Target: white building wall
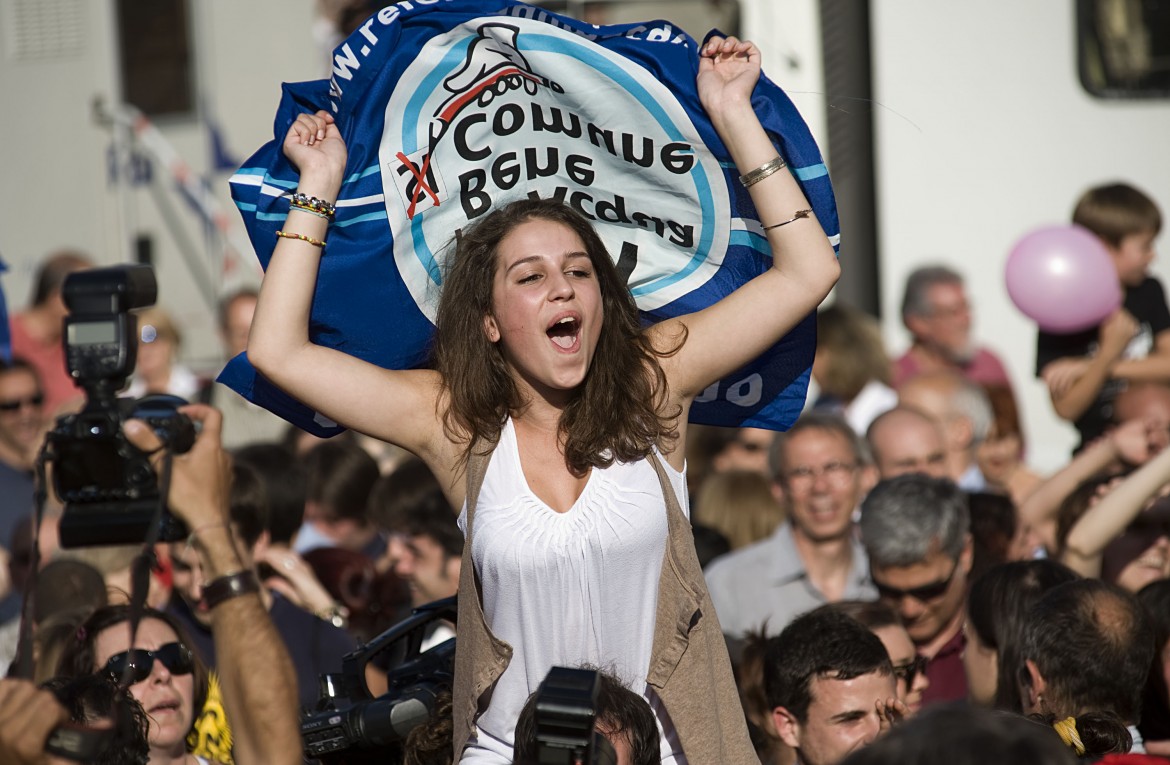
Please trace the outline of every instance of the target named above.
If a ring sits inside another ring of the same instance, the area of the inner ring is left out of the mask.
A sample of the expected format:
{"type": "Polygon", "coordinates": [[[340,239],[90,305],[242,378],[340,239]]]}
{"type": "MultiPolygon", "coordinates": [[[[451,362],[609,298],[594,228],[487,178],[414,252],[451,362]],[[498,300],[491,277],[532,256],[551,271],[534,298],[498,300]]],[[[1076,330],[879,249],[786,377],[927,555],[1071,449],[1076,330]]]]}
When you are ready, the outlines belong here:
{"type": "MultiPolygon", "coordinates": [[[[1033,379],[1034,327],[1011,305],[1003,285],[1003,268],[1012,243],[1032,228],[1066,221],[1077,194],[1092,184],[1122,177],[1149,191],[1165,210],[1170,204],[1170,103],[1163,101],[1102,102],[1083,92],[1076,79],[1073,2],[938,3],[925,0],[872,0],[875,143],[884,328],[891,352],[899,353],[909,342],[896,314],[903,280],[911,268],[932,261],[950,264],[968,276],[979,336],[1004,356],[1021,399],[1032,464],[1046,470],[1061,464],[1076,438],[1071,428],[1055,419],[1042,384],[1033,379]]],[[[78,247],[104,263],[125,262],[132,254],[122,231],[141,229],[155,238],[161,302],[188,328],[185,355],[198,365],[218,362],[213,316],[198,293],[148,190],[137,188],[120,199],[106,169],[111,134],[90,117],[93,98],[117,101],[113,0],[0,0],[0,99],[7,106],[0,183],[0,255],[11,268],[1,281],[12,307],[24,305],[36,261],[58,247],[78,247]]],[[[281,82],[324,77],[327,58],[312,37],[313,0],[194,0],[191,6],[199,94],[241,160],[270,138],[281,82]]],[[[741,0],[743,33],[763,48],[765,70],[791,95],[823,147],[826,103],[820,54],[820,23],[815,0],[741,0]]],[[[158,126],[196,172],[208,173],[207,137],[196,119],[161,121],[158,126]]],[[[211,175],[215,193],[237,227],[224,173],[211,175]]],[[[226,278],[232,284],[258,277],[250,256],[245,267],[226,278]]],[[[187,215],[187,237],[200,246],[204,237],[187,215]]],[[[1170,281],[1170,265],[1164,257],[1154,264],[1154,273],[1170,281]]],[[[841,248],[848,268],[848,241],[841,248]]]]}
{"type": "MultiPolygon", "coordinates": [[[[133,234],[140,231],[153,236],[160,305],[171,311],[186,329],[184,355],[198,366],[214,365],[220,360],[213,313],[194,287],[190,273],[148,187],[136,187],[121,197],[110,181],[107,160],[113,133],[93,121],[91,105],[95,97],[112,104],[119,100],[116,49],[115,6],[112,0],[0,0],[0,102],[7,105],[0,182],[0,256],[10,267],[1,282],[12,310],[26,304],[31,278],[41,256],[62,247],[81,248],[103,265],[131,260],[133,234]]],[[[311,37],[313,0],[195,0],[189,2],[199,98],[220,124],[230,149],[242,160],[270,138],[281,82],[322,78],[326,72],[326,58],[311,37]]],[[[157,126],[195,173],[206,174],[233,225],[243,227],[231,204],[226,173],[209,174],[209,147],[205,130],[197,117],[157,121],[157,126]]],[[[170,202],[182,215],[185,236],[199,248],[203,263],[222,282],[217,255],[205,250],[203,233],[181,199],[173,195],[164,171],[159,168],[170,202]]],[[[245,268],[227,275],[228,283],[258,280],[254,257],[249,252],[245,268]]]]}
{"type": "MultiPolygon", "coordinates": [[[[1030,463],[1046,471],[1062,465],[1076,440],[1074,428],[1056,419],[1043,384],[1034,378],[1035,326],[1011,304],[1004,285],[1004,267],[1012,245],[1024,234],[1043,225],[1067,223],[1078,195],[1090,186],[1122,178],[1151,193],[1165,213],[1170,211],[1170,101],[1103,101],[1086,94],[1077,81],[1073,2],[991,0],[979,3],[932,2],[928,0],[877,0],[873,1],[873,69],[876,123],[877,187],[884,325],[890,349],[900,353],[910,342],[897,314],[904,278],[915,266],[935,260],[965,273],[974,307],[977,336],[1004,356],[1021,402],[1030,463]]],[[[1165,282],[1170,282],[1170,260],[1164,252],[1151,269],[1165,282]]]]}

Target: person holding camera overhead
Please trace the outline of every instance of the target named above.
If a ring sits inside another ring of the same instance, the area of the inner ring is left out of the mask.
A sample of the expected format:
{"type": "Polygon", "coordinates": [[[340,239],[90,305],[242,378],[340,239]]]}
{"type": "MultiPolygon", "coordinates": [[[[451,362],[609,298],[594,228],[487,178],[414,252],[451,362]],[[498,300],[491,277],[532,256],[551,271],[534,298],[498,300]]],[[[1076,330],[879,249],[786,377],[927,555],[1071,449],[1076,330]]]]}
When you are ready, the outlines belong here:
{"type": "MultiPolygon", "coordinates": [[[[302,761],[295,674],[291,660],[269,616],[255,574],[240,555],[229,524],[228,501],[231,478],[230,459],[220,443],[222,416],[216,409],[202,405],[188,405],[179,410],[202,428],[191,450],[175,457],[167,505],[192,531],[188,541],[197,553],[208,581],[203,592],[210,611],[224,710],[232,726],[234,760],[239,765],[297,764],[302,761]]],[[[165,675],[182,681],[182,671],[193,663],[180,661],[177,669],[166,661],[176,653],[164,637],[178,632],[164,614],[142,618],[134,648],[154,648],[154,662],[142,662],[133,679],[156,686],[165,675]],[[158,639],[151,643],[151,624],[158,639]],[[145,681],[139,676],[151,668],[145,681]]],[[[118,670],[122,666],[115,661],[125,651],[130,659],[136,653],[127,642],[129,632],[124,624],[113,624],[104,633],[79,638],[79,644],[91,643],[96,669],[118,670]]],[[[130,442],[152,456],[156,472],[161,472],[160,440],[141,420],[131,420],[123,428],[130,442]]],[[[194,758],[184,755],[175,761],[187,765],[194,758]]],[[[159,718],[160,727],[169,719],[164,715],[159,718]]],[[[151,763],[156,762],[153,739],[151,763]]]]}
{"type": "MultiPolygon", "coordinates": [[[[188,405],[179,411],[203,427],[191,449],[174,457],[167,506],[190,529],[190,540],[211,580],[207,588],[220,671],[224,709],[232,724],[236,765],[299,765],[303,762],[293,668],[263,605],[254,573],[243,566],[227,522],[227,498],[231,463],[220,443],[221,414],[204,405],[188,405]]],[[[193,765],[207,762],[187,752],[184,741],[199,699],[198,666],[169,616],[145,609],[132,644],[128,606],[101,608],[76,633],[57,669],[65,674],[103,673],[129,689],[147,714],[151,764],[193,765]]],[[[0,683],[0,761],[17,765],[66,761],[44,754],[52,729],[69,719],[64,708],[26,680],[4,679],[0,683]]],[[[159,436],[141,420],[129,420],[123,428],[129,442],[149,456],[157,473],[164,458],[159,436]]]]}
{"type": "Polygon", "coordinates": [[[462,236],[443,280],[431,370],[387,370],[309,341],[308,326],[317,268],[346,170],[347,149],[330,113],[300,114],[285,136],[283,151],[300,172],[298,189],[264,279],[249,341],[249,360],[270,380],[329,419],[410,450],[429,464],[454,507],[463,506],[464,555],[454,689],[454,753],[464,763],[510,763],[516,714],[552,666],[606,665],[651,702],[662,730],[662,762],[702,765],[757,762],[734,686],[724,642],[698,566],[685,513],[684,457],[689,405],[707,386],[763,353],[820,304],[840,274],[833,248],[750,105],[760,70],[760,51],[750,42],[714,36],[700,51],[698,94],[768,229],[775,266],[704,311],[642,329],[634,302],[590,223],[560,201],[524,199],[491,212],[462,236]]]}

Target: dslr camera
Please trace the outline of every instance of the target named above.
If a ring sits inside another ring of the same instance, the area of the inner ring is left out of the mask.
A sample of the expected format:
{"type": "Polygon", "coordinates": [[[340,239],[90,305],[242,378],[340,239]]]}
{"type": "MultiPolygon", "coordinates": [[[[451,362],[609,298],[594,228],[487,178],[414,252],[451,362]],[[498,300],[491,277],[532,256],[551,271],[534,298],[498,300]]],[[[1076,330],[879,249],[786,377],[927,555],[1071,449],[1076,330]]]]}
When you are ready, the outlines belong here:
{"type": "Polygon", "coordinates": [[[536,692],[534,723],[535,745],[535,758],[522,765],[616,765],[617,755],[611,743],[595,727],[601,678],[597,671],[553,666],[536,692]]]}
{"type": "Polygon", "coordinates": [[[59,527],[62,547],[142,543],[157,521],[160,541],[175,541],[188,536],[183,523],[165,510],[149,455],[132,445],[122,433],[122,424],[131,417],[146,421],[173,454],[188,451],[196,439],[193,421],[176,410],[187,402],[176,396],[150,395],[138,399],[117,397],[135,366],[139,325],[131,310],[154,304],[158,287],[151,267],[143,265],[124,265],[76,272],[67,276],[61,291],[70,313],[64,323],[64,343],[67,369],[87,397],[82,411],[59,418],[46,438],[46,459],[53,464],[53,484],[65,508],[59,527]]]}
{"type": "Polygon", "coordinates": [[[301,732],[305,756],[327,765],[359,765],[401,762],[404,754],[403,744],[409,732],[429,719],[441,694],[451,691],[454,673],[455,639],[450,639],[423,652],[420,648],[430,626],[442,619],[454,622],[457,617],[456,596],[418,607],[409,617],[342,658],[342,673],[321,675],[319,698],[315,709],[302,715],[301,732]],[[391,657],[387,692],[376,698],[371,697],[365,681],[365,667],[375,656],[385,652],[391,657]]]}

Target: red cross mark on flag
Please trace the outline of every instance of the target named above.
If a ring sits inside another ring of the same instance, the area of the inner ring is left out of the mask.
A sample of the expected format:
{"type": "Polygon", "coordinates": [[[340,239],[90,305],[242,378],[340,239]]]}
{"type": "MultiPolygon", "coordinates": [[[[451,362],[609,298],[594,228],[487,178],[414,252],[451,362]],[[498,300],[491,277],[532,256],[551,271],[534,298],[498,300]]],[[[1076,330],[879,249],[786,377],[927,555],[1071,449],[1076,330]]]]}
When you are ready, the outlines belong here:
{"type": "Polygon", "coordinates": [[[411,195],[411,201],[407,213],[409,218],[413,218],[415,214],[420,192],[425,192],[431,199],[435,207],[441,206],[436,192],[427,184],[426,179],[429,170],[432,153],[428,153],[423,162],[421,168],[410,160],[401,150],[395,157],[406,167],[414,178],[415,187],[411,195]]]}

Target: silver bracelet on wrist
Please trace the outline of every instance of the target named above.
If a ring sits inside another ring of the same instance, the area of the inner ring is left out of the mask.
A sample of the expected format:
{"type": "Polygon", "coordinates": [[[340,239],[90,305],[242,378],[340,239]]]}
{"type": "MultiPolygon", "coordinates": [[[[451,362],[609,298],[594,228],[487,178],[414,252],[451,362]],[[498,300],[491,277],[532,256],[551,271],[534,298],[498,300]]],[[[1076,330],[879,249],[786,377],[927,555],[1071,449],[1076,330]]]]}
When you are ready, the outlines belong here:
{"type": "Polygon", "coordinates": [[[765,163],[743,175],[741,175],[739,179],[744,188],[749,188],[759,182],[787,166],[786,162],[782,157],[778,156],[777,157],[765,163]]]}

